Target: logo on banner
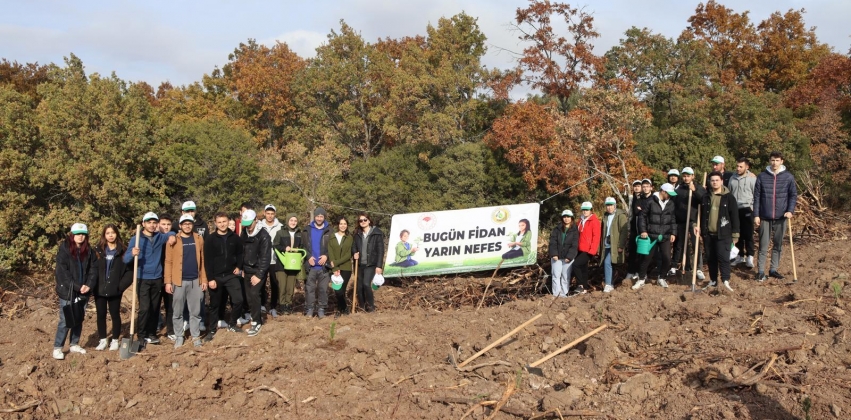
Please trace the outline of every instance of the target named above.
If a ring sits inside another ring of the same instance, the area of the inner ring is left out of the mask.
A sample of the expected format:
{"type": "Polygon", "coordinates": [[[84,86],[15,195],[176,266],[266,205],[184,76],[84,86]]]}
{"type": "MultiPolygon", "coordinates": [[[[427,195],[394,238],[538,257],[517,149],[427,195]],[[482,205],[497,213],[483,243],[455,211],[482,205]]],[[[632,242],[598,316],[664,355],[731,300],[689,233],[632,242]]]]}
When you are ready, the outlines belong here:
{"type": "Polygon", "coordinates": [[[498,224],[505,223],[510,217],[510,212],[507,208],[503,207],[499,207],[494,210],[491,215],[492,221],[498,224]]]}
{"type": "Polygon", "coordinates": [[[436,224],[436,216],[432,213],[426,213],[421,215],[418,219],[417,224],[420,229],[425,230],[431,230],[436,224]]]}

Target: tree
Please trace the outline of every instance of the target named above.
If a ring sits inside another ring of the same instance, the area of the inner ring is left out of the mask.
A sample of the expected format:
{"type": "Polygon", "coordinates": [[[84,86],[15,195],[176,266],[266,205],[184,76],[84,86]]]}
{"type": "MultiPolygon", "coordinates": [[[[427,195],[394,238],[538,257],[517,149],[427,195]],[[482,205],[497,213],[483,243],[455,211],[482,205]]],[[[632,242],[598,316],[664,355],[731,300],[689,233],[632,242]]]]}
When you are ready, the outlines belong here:
{"type": "Polygon", "coordinates": [[[818,41],[813,27],[808,30],[804,25],[803,15],[804,9],[797,11],[791,9],[784,14],[775,11],[768,19],[761,22],[757,27],[759,42],[759,48],[755,58],[753,79],[765,89],[772,92],[780,92],[793,87],[804,80],[806,76],[819,62],[823,58],[830,53],[830,47],[818,41]]]}
{"type": "Polygon", "coordinates": [[[569,110],[569,99],[583,84],[591,80],[594,75],[602,69],[603,62],[601,58],[593,54],[591,41],[599,36],[594,27],[592,15],[565,3],[554,3],[549,0],[530,0],[529,6],[524,9],[518,7],[513,28],[520,33],[519,40],[531,44],[524,48],[519,64],[532,88],[539,89],[545,94],[557,99],[560,112],[565,113],[569,110]],[[562,36],[557,34],[552,22],[553,16],[562,18],[566,26],[567,36],[562,36]]]}

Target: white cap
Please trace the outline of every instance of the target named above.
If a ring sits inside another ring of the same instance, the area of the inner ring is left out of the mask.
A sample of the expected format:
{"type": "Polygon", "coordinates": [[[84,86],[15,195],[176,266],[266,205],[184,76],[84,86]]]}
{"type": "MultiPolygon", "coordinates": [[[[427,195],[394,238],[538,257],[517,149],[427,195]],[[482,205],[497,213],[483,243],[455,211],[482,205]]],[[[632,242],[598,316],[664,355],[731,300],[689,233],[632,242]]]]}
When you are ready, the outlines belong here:
{"type": "Polygon", "coordinates": [[[196,204],[193,202],[195,201],[187,201],[183,203],[181,208],[184,211],[196,210],[196,204]]]}
{"type": "Polygon", "coordinates": [[[275,206],[271,204],[267,204],[264,209],[264,211],[266,211],[271,210],[276,212],[276,208],[275,206]]]}
{"type": "Polygon", "coordinates": [[[243,226],[250,226],[256,219],[256,212],[250,209],[245,211],[242,215],[241,224],[243,226]]]}
{"type": "Polygon", "coordinates": [[[181,216],[179,220],[179,224],[181,224],[185,221],[190,221],[194,223],[194,219],[191,215],[185,214],[181,216]]]}
{"type": "Polygon", "coordinates": [[[671,196],[677,196],[675,189],[672,184],[668,183],[666,183],[661,186],[661,190],[667,193],[671,196]]]}
{"type": "Polygon", "coordinates": [[[143,222],[154,219],[155,220],[159,220],[159,218],[156,213],[152,212],[147,212],[143,217],[143,222]]]}
{"type": "Polygon", "coordinates": [[[561,213],[562,218],[563,217],[569,217],[574,218],[574,213],[569,209],[565,210],[561,213]]]}
{"type": "Polygon", "coordinates": [[[694,175],[694,171],[693,168],[689,167],[684,167],[682,171],[683,174],[687,174],[694,175]]]}
{"type": "Polygon", "coordinates": [[[75,235],[78,234],[84,234],[88,235],[88,229],[86,225],[82,223],[74,223],[71,227],[71,233],[75,235]]]}
{"type": "Polygon", "coordinates": [[[614,197],[607,197],[604,202],[605,205],[616,205],[616,201],[614,197]]]}
{"type": "Polygon", "coordinates": [[[592,208],[592,203],[588,201],[581,203],[581,210],[591,210],[592,208]]]}
{"type": "Polygon", "coordinates": [[[711,160],[712,163],[721,163],[721,164],[725,163],[725,158],[719,155],[714,157],[711,160]]]}
{"type": "Polygon", "coordinates": [[[680,172],[676,169],[670,169],[667,174],[668,176],[673,175],[679,176],[680,174],[680,172]]]}

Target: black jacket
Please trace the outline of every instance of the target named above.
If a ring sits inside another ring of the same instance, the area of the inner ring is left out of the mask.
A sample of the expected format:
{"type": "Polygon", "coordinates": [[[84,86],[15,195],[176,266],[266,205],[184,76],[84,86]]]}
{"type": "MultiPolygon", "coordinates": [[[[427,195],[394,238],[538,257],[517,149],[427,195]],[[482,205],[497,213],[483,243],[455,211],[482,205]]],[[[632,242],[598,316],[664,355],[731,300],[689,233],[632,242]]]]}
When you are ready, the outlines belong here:
{"type": "Polygon", "coordinates": [[[302,243],[303,244],[302,232],[297,229],[294,236],[294,244],[291,244],[290,232],[288,227],[282,227],[278,232],[273,240],[273,246],[281,252],[285,252],[287,247],[303,249],[302,243]]]}
{"type": "Polygon", "coordinates": [[[647,204],[652,196],[645,197],[643,193],[639,193],[634,195],[631,205],[632,222],[630,225],[630,229],[637,234],[641,232],[639,229],[639,219],[642,212],[647,206],[647,204]]]}
{"type": "MultiPolygon", "coordinates": [[[[724,187],[720,199],[717,219],[716,224],[716,234],[720,240],[729,239],[739,236],[740,230],[740,223],[738,209],[738,203],[727,187],[724,187]]],[[[701,235],[706,236],[710,235],[709,217],[711,209],[711,199],[712,193],[708,193],[703,201],[701,225],[701,235]]]]}
{"type": "Polygon", "coordinates": [[[56,283],[55,290],[60,299],[67,300],[72,300],[72,290],[74,295],[79,295],[81,286],[85,284],[91,289],[95,288],[97,284],[97,271],[96,267],[97,261],[94,251],[90,248],[87,256],[81,261],[71,256],[70,245],[67,240],[60,243],[56,259],[55,275],[56,283]]]}
{"type": "Polygon", "coordinates": [[[223,280],[227,275],[232,275],[235,268],[243,269],[243,249],[242,240],[233,232],[229,230],[225,235],[221,235],[217,232],[211,233],[205,237],[204,246],[204,259],[205,269],[209,280],[223,280]]]}
{"type": "Polygon", "coordinates": [[[677,225],[674,212],[675,205],[674,200],[670,200],[663,209],[658,195],[652,195],[645,208],[639,215],[638,233],[648,232],[650,239],[657,240],[660,235],[664,237],[660,240],[669,240],[670,235],[676,235],[677,229],[677,225]]]}
{"type": "Polygon", "coordinates": [[[249,278],[248,274],[255,275],[262,280],[266,275],[270,267],[272,250],[271,237],[267,231],[258,226],[254,228],[260,231],[255,235],[251,237],[248,233],[248,229],[242,229],[241,238],[244,246],[243,257],[243,268],[246,273],[246,278],[249,278]]]}
{"type": "Polygon", "coordinates": [[[352,251],[353,255],[360,252],[358,264],[362,266],[373,266],[383,268],[384,260],[384,235],[378,227],[373,227],[368,234],[366,241],[366,259],[364,259],[364,253],[360,251],[364,249],[364,241],[363,232],[359,231],[355,233],[353,242],[352,251]]]}
{"type": "Polygon", "coordinates": [[[103,297],[112,297],[121,296],[126,289],[131,285],[133,276],[132,265],[125,264],[122,257],[124,252],[120,250],[113,260],[109,272],[106,271],[107,263],[105,250],[97,247],[95,251],[97,258],[97,272],[98,276],[97,285],[95,289],[95,295],[103,297]]]}
{"type": "Polygon", "coordinates": [[[550,259],[557,256],[561,260],[569,262],[575,258],[578,252],[579,238],[579,233],[575,223],[572,223],[565,233],[563,223],[554,228],[550,236],[550,241],[548,251],[550,259]]]}
{"type": "Polygon", "coordinates": [[[689,193],[690,189],[688,185],[682,183],[676,188],[677,196],[672,198],[675,203],[675,213],[677,224],[685,224],[687,216],[691,219],[691,222],[696,222],[698,217],[697,213],[699,204],[703,203],[704,197],[708,194],[705,188],[695,183],[695,190],[692,194],[691,205],[691,211],[688,215],[689,197],[689,193]]]}

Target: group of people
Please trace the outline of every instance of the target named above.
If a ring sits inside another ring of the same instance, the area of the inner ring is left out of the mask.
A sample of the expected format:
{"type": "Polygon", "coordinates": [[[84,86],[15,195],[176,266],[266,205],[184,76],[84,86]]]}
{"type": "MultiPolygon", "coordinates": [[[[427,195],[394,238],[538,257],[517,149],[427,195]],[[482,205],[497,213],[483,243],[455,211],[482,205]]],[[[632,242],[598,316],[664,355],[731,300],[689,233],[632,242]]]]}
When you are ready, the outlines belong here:
{"type": "Polygon", "coordinates": [[[677,265],[684,272],[693,272],[698,280],[706,280],[702,267],[705,254],[698,252],[696,267],[685,245],[698,246],[702,242],[709,269],[709,286],[733,291],[730,283],[732,266],[744,264],[750,269],[754,268],[754,228],[758,228],[759,246],[756,280],[761,283],[769,278],[784,279],[778,270],[787,220],[793,217],[797,201],[797,190],[794,176],[785,168],[782,152],[772,152],[769,157],[769,166],[757,175],[750,171],[750,161],[746,158],[737,159],[735,173],[726,169],[725,158],[715,155],[705,186],[696,182],[694,168],[672,169],[667,173],[667,181],[656,192],[650,179],[634,180],[627,211],[618,208],[614,197],[606,197],[604,215],[600,219],[594,214],[591,201],[582,203],[578,222],[572,210],[566,209],[561,213],[562,223],[551,232],[548,254],[552,265],[552,295],[560,297],[588,293],[589,262],[598,258],[603,269],[604,293],[613,292],[613,266],[625,264],[626,279],[633,282],[632,289],[637,290],[647,283],[649,270],[655,264],[658,286],[668,288],[666,277],[677,274],[677,265]],[[765,266],[770,242],[772,249],[770,264],[765,266]],[[577,284],[570,288],[573,275],[577,284]]]}
{"type": "Polygon", "coordinates": [[[139,235],[133,235],[125,245],[116,224],[105,224],[96,245],[90,244],[88,227],[82,223],[72,224],[68,238],[59,245],[55,267],[56,291],[59,298],[59,318],[52,356],[59,360],[66,358],[63,349],[70,332],[70,352],[83,354],[87,352],[80,344],[85,307],[93,295],[95,301],[99,343],[95,350],[118,350],[121,325],[120,306],[123,294],[134,282],[133,268],[136,264],[135,281],[139,305],[136,321],[139,339],[149,344],[159,344],[158,331],[164,326],[175,348],[181,347],[188,337],[196,348],[214,339],[219,329],[255,336],[261,332],[267,303],[271,303],[269,314],[273,318],[292,313],[294,293],[298,280],[305,281],[305,316],[326,317],[329,284],[335,279],[336,316],[348,314],[346,290],[354,268],[358,272],[356,288],[357,302],[363,312],[375,311],[372,283],[375,277],[382,274],[384,255],[384,235],[366,212],[358,214],[355,232],[350,232],[348,219],[340,216],[332,227],[322,207],[313,210],[313,220],[303,228],[295,214],[288,214],[284,225],[278,220],[275,205],[267,204],[261,218],[248,202],[241,205],[239,214],[232,217],[223,211],[215,215],[213,231],[196,213],[196,203],[187,200],[175,227],[169,216],[148,212],[143,216],[139,235]],[[303,258],[297,267],[284,265],[281,256],[297,251],[303,258]],[[112,320],[111,331],[107,331],[107,313],[112,320]],[[271,298],[267,292],[267,283],[271,290],[271,298]],[[161,306],[166,310],[162,319],[161,306]]]}

